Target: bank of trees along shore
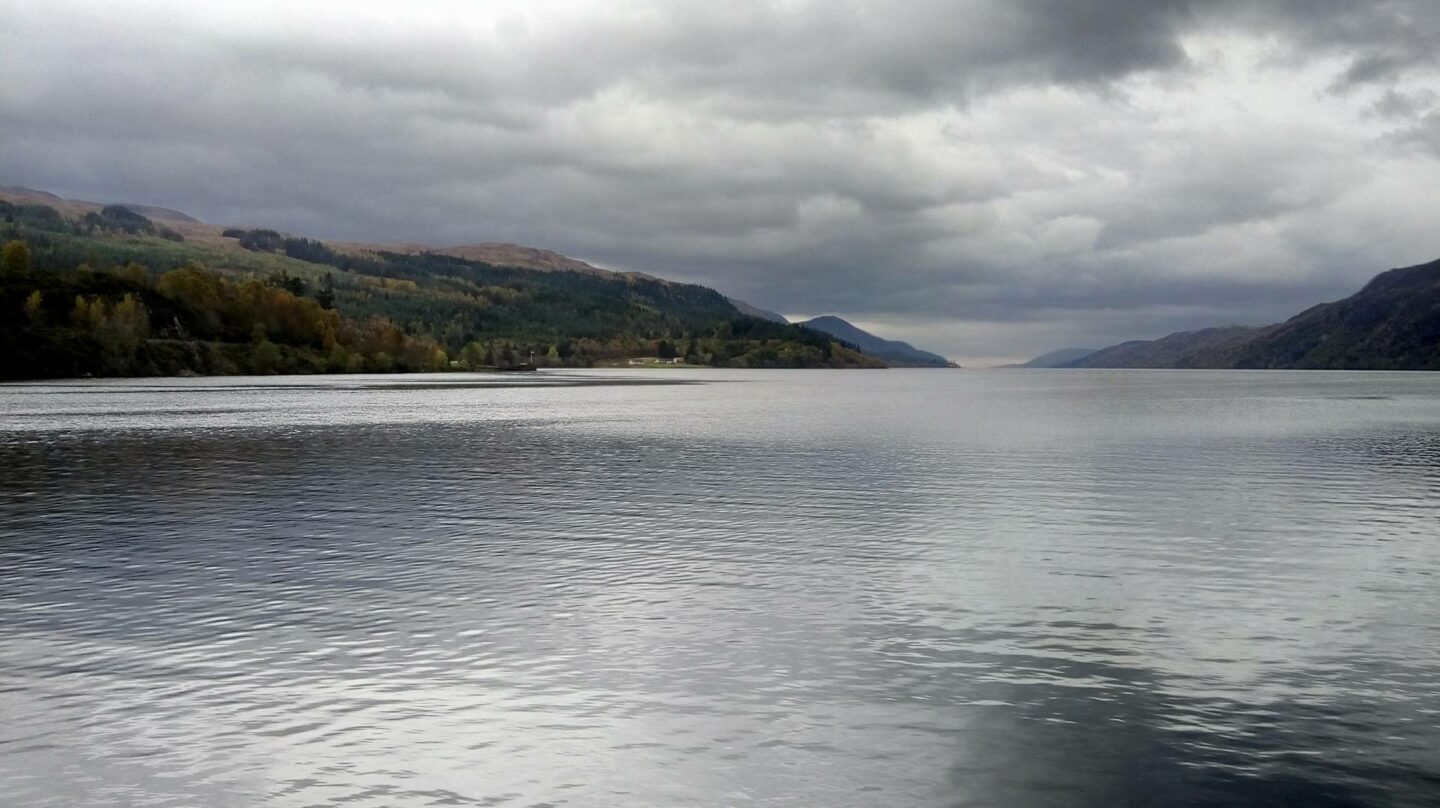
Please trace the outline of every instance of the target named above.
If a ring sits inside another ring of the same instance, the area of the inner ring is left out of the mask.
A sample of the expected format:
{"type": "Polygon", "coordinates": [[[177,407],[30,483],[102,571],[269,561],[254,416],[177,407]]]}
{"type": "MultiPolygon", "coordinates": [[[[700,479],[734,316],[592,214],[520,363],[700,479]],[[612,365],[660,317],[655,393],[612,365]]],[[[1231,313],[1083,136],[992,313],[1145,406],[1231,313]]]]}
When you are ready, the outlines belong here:
{"type": "Polygon", "coordinates": [[[714,290],[641,276],[501,267],[443,255],[340,251],[322,243],[265,230],[225,230],[235,247],[191,243],[124,207],[76,220],[43,205],[0,205],[0,243],[7,243],[0,292],[0,378],[106,375],[373,372],[481,369],[531,362],[540,366],[588,367],[643,356],[675,357],[692,364],[726,367],[872,367],[884,364],[816,331],[744,317],[714,290]]]}
{"type": "Polygon", "coordinates": [[[382,315],[350,320],[323,303],[332,294],[323,281],[316,292],[322,300],[297,294],[294,279],[283,275],[235,281],[195,265],[157,273],[138,263],[97,268],[83,265],[63,274],[34,269],[26,243],[14,240],[4,246],[0,288],[0,309],[9,313],[0,329],[0,378],[198,374],[202,375],[473,370],[531,362],[543,366],[585,366],[634,355],[673,355],[694,364],[803,367],[830,364],[861,364],[867,359],[816,335],[801,343],[767,334],[771,324],[745,318],[718,323],[712,334],[678,339],[630,337],[608,339],[567,338],[548,343],[509,339],[472,340],[449,350],[431,335],[411,333],[382,315]]]}
{"type": "Polygon", "coordinates": [[[32,268],[26,244],[14,241],[4,245],[0,276],[0,308],[14,313],[0,330],[0,374],[9,379],[87,375],[139,375],[344,372],[448,369],[450,359],[433,339],[410,335],[384,317],[350,322],[313,299],[298,296],[278,285],[259,279],[233,281],[194,265],[156,274],[137,263],[98,269],[84,265],[63,274],[32,268]]]}

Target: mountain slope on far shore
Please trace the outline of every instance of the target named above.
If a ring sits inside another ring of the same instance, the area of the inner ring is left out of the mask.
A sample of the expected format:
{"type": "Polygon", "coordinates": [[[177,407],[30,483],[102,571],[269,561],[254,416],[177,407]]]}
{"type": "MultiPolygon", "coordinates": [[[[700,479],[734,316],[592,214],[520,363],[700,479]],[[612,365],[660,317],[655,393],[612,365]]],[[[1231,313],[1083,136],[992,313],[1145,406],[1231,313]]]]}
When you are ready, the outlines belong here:
{"type": "Polygon", "coordinates": [[[857,346],[866,354],[879,358],[893,366],[918,367],[959,367],[944,357],[925,351],[917,349],[905,342],[889,340],[875,336],[838,317],[826,315],[799,324],[805,327],[857,346]]]}
{"type": "Polygon", "coordinates": [[[1356,294],[1339,301],[1317,305],[1282,323],[1256,328],[1231,327],[1173,334],[1154,341],[1133,341],[1107,348],[1066,365],[1072,367],[1246,368],[1251,369],[1353,369],[1440,370],[1440,260],[1425,264],[1390,270],[1375,277],[1356,294]]]}
{"type": "Polygon", "coordinates": [[[1023,363],[1001,365],[996,369],[1044,368],[1048,369],[1067,366],[1096,352],[1094,348],[1066,348],[1049,352],[1033,358],[1023,363]]]}
{"type": "Polygon", "coordinates": [[[1097,351],[1085,357],[1058,365],[1060,367],[1123,368],[1178,368],[1231,367],[1239,348],[1260,329],[1246,327],[1230,326],[1187,332],[1179,332],[1154,340],[1139,340],[1129,341],[1097,351]]]}

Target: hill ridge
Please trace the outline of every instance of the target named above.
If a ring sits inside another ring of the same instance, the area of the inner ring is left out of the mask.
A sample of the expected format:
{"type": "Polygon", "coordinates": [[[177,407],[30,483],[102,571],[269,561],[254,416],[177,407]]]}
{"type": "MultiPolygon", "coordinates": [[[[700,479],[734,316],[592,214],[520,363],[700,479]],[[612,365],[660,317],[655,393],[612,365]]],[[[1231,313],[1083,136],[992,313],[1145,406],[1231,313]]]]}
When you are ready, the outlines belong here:
{"type": "Polygon", "coordinates": [[[885,363],[823,333],[745,315],[711,287],[601,269],[552,251],[490,242],[437,250],[420,245],[354,245],[286,235],[272,229],[216,228],[168,208],[84,202],[14,187],[0,190],[0,236],[8,255],[0,289],[0,378],[27,378],[94,373],[137,375],[176,373],[373,371],[495,367],[516,364],[522,357],[537,365],[584,367],[644,358],[722,368],[885,367],[885,363]]]}
{"type": "Polygon", "coordinates": [[[906,342],[882,338],[868,332],[837,316],[831,315],[822,315],[798,324],[855,345],[867,354],[878,357],[893,365],[916,367],[959,367],[954,363],[940,355],[918,349],[906,342]]]}
{"type": "Polygon", "coordinates": [[[1272,369],[1363,369],[1440,370],[1440,260],[1387,270],[1374,276],[1350,297],[1312,306],[1282,322],[1258,327],[1232,326],[1173,333],[1154,340],[1134,340],[1114,345],[1064,366],[1069,367],[1138,367],[1272,369]]]}

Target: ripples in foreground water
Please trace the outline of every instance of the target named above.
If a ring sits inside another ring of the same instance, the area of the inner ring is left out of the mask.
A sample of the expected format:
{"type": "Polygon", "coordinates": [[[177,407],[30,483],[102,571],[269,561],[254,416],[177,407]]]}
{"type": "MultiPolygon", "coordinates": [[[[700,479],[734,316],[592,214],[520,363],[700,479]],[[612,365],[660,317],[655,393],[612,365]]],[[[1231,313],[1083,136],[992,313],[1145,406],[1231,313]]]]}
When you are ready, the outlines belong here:
{"type": "Polygon", "coordinates": [[[1435,805],[1440,782],[1440,377],[1418,374],[929,371],[720,373],[543,375],[506,385],[475,377],[101,382],[0,386],[0,716],[0,805],[175,806],[335,805],[812,806],[1435,805]],[[609,384],[628,379],[698,384],[609,384]]]}

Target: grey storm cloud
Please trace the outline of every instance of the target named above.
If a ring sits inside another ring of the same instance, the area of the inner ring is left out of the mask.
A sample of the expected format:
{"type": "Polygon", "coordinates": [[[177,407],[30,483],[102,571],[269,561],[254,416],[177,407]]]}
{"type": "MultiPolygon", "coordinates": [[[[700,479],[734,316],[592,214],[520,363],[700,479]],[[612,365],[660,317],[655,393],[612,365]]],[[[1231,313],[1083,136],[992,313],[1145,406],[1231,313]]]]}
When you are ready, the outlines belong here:
{"type": "Polygon", "coordinates": [[[221,224],[253,224],[335,239],[453,243],[500,239],[543,246],[608,266],[699,282],[788,314],[837,313],[966,361],[1022,357],[1067,344],[1111,342],[1204,325],[1272,320],[1349,291],[1375,271],[1440,255],[1432,219],[1440,199],[1440,9],[1431,1],[1052,0],[680,2],[179,3],[0,0],[0,180],[81,198],[166,204],[221,224]]]}

